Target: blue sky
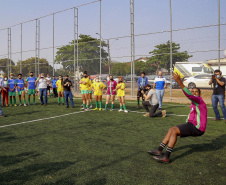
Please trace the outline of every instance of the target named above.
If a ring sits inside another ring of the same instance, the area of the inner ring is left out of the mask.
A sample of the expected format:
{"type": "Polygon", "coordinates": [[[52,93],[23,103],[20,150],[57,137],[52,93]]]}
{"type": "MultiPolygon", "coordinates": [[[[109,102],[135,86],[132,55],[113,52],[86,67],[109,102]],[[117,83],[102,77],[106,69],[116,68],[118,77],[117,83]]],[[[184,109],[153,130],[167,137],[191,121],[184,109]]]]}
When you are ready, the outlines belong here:
{"type": "MultiPolygon", "coordinates": [[[[93,1],[91,0],[13,0],[0,0],[0,29],[11,27],[13,25],[30,20],[62,10],[93,1]]],[[[173,29],[180,29],[200,26],[213,25],[218,23],[218,7],[217,0],[172,0],[173,29]]],[[[135,35],[141,34],[168,31],[170,27],[169,8],[169,0],[135,0],[135,35]]],[[[185,50],[192,53],[193,57],[189,61],[204,61],[218,57],[218,51],[206,52],[197,52],[195,51],[212,50],[218,49],[218,39],[217,41],[218,31],[216,26],[207,28],[179,31],[173,32],[173,40],[177,43],[181,44],[181,51],[185,50]]],[[[129,0],[102,0],[102,38],[105,39],[121,37],[130,35],[130,19],[129,0]]],[[[84,6],[79,8],[79,34],[87,34],[97,38],[99,32],[99,2],[84,6]]],[[[73,39],[73,10],[69,10],[55,15],[55,46],[65,45],[73,39]]],[[[136,45],[136,58],[143,56],[148,56],[150,51],[154,50],[154,46],[165,42],[171,38],[169,33],[161,33],[135,37],[136,45]]],[[[130,37],[116,40],[110,40],[112,60],[123,62],[130,61],[130,37]]],[[[52,15],[41,20],[41,37],[40,44],[41,48],[45,48],[52,47],[52,15]]],[[[35,50],[35,21],[23,24],[23,50],[35,50]]],[[[12,52],[20,52],[20,26],[16,26],[12,28],[12,52]]],[[[0,31],[0,58],[4,58],[7,53],[7,29],[0,31]]],[[[221,26],[221,48],[226,50],[226,25],[221,26]]],[[[221,0],[221,23],[226,23],[226,0],[221,0]]],[[[52,48],[41,50],[41,57],[46,58],[52,63],[52,48]]],[[[23,59],[30,57],[35,56],[34,51],[23,52],[23,59]]],[[[12,58],[15,62],[20,58],[20,54],[12,54],[12,58]]],[[[220,55],[223,57],[223,50],[220,55]]]]}

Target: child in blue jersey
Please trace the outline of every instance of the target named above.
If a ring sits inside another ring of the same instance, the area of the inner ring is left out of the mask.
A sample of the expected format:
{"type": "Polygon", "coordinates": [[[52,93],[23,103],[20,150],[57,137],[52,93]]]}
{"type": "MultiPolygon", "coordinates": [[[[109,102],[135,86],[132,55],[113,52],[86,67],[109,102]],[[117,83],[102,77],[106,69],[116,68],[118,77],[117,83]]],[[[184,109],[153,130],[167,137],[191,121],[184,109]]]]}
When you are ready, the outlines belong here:
{"type": "Polygon", "coordinates": [[[22,80],[22,74],[18,74],[18,79],[16,80],[17,90],[19,97],[20,104],[18,105],[21,106],[22,104],[21,100],[21,96],[22,94],[24,105],[25,106],[26,106],[25,97],[25,82],[23,78],[22,80]]]}
{"type": "Polygon", "coordinates": [[[30,105],[30,96],[33,95],[33,105],[35,105],[35,95],[36,83],[36,79],[37,81],[36,77],[33,77],[33,72],[30,72],[30,78],[29,76],[26,80],[28,88],[28,105],[30,105]]]}
{"type": "Polygon", "coordinates": [[[16,80],[14,78],[13,73],[10,73],[10,79],[8,79],[7,83],[9,90],[10,105],[11,107],[12,105],[12,96],[14,99],[14,106],[18,106],[16,104],[16,80]]]}

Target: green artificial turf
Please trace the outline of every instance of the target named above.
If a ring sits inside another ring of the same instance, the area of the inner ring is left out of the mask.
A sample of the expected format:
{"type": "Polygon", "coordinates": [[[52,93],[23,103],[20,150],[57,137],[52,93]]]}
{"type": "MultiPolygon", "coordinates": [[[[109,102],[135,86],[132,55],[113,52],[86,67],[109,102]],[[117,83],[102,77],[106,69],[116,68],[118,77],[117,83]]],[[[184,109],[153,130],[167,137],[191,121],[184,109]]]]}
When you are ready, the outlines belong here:
{"type": "MultiPolygon", "coordinates": [[[[80,110],[81,99],[74,100],[76,108],[66,108],[57,104],[57,98],[49,98],[49,103],[47,107],[41,106],[37,98],[36,105],[24,107],[3,107],[3,111],[8,116],[5,118],[0,118],[0,126],[9,125],[24,122],[23,124],[0,128],[0,184],[25,184],[30,185],[37,184],[66,184],[64,185],[77,184],[99,185],[106,184],[200,184],[225,184],[226,180],[226,125],[223,120],[218,122],[214,122],[209,119],[206,133],[201,137],[178,138],[178,141],[171,155],[171,164],[162,164],[155,161],[146,151],[157,147],[161,142],[168,128],[180,124],[185,123],[186,116],[175,116],[178,115],[187,115],[189,112],[189,105],[167,104],[163,106],[169,115],[165,118],[160,117],[152,118],[145,118],[139,112],[144,112],[144,108],[136,109],[136,101],[127,103],[127,109],[131,111],[139,111],[127,113],[114,111],[96,111],[84,112],[80,110]],[[30,121],[50,117],[53,118],[35,121],[30,121]]],[[[208,108],[208,117],[214,117],[213,109],[208,108]]],[[[114,108],[119,109],[118,101],[114,108]]]]}

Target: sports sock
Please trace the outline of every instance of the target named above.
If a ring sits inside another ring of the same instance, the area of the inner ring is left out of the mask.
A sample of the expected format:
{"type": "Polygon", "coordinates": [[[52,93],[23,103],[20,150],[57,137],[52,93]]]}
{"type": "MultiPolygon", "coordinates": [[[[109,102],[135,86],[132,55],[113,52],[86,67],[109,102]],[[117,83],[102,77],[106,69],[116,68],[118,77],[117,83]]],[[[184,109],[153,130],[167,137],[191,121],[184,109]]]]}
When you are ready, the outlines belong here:
{"type": "Polygon", "coordinates": [[[60,99],[62,98],[58,97],[58,102],[59,104],[61,100],[60,99]]]}
{"type": "Polygon", "coordinates": [[[137,99],[137,105],[139,105],[140,99],[137,99]]]}
{"type": "Polygon", "coordinates": [[[86,108],[86,104],[83,104],[83,108],[86,108]]]}
{"type": "Polygon", "coordinates": [[[92,106],[92,102],[90,102],[90,106],[92,106]]]}
{"type": "Polygon", "coordinates": [[[91,105],[87,105],[87,108],[91,107],[89,106],[91,105]]]}
{"type": "Polygon", "coordinates": [[[114,109],[114,104],[112,104],[111,107],[111,109],[114,109]]]}
{"type": "Polygon", "coordinates": [[[33,96],[33,103],[35,103],[35,98],[33,96]]]}
{"type": "Polygon", "coordinates": [[[105,109],[107,109],[108,104],[105,104],[105,109]]]}
{"type": "Polygon", "coordinates": [[[14,104],[16,104],[16,98],[14,98],[14,104]]]}
{"type": "Polygon", "coordinates": [[[123,106],[120,106],[120,109],[123,109],[123,106]]]}
{"type": "Polygon", "coordinates": [[[26,102],[27,101],[23,100],[24,104],[26,104],[26,102]]]}
{"type": "Polygon", "coordinates": [[[100,107],[98,108],[102,108],[102,101],[100,101],[100,106],[99,104],[100,107]]]}
{"type": "Polygon", "coordinates": [[[12,98],[10,98],[10,104],[12,104],[12,98]]]}
{"type": "Polygon", "coordinates": [[[169,158],[171,153],[172,151],[174,149],[168,146],[164,155],[168,158],[169,158]]]}
{"type": "Polygon", "coordinates": [[[62,97],[62,102],[65,103],[65,99],[66,98],[62,97]]]}
{"type": "Polygon", "coordinates": [[[163,149],[164,149],[166,145],[163,143],[162,142],[158,148],[158,151],[163,151],[163,149]]]}
{"type": "Polygon", "coordinates": [[[30,98],[28,98],[28,102],[30,105],[30,98]]]}
{"type": "Polygon", "coordinates": [[[98,108],[98,101],[96,101],[96,108],[98,108]]]}
{"type": "Polygon", "coordinates": [[[123,107],[125,111],[126,109],[126,105],[124,103],[123,107]]]}
{"type": "Polygon", "coordinates": [[[21,100],[19,100],[20,102],[20,104],[22,104],[21,100]]]}

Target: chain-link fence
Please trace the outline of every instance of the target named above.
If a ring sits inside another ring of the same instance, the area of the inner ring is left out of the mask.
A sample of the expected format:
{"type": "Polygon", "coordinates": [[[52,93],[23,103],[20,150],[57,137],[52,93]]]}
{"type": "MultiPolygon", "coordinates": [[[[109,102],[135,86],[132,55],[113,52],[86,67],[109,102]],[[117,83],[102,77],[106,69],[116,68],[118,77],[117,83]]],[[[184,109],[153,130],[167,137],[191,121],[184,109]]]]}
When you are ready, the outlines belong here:
{"type": "Polygon", "coordinates": [[[125,1],[117,0],[105,0],[87,1],[84,3],[68,9],[57,12],[50,12],[50,14],[9,27],[0,29],[0,73],[8,76],[11,72],[16,74],[21,73],[25,76],[28,76],[30,71],[34,72],[37,77],[40,72],[56,76],[68,74],[73,80],[75,89],[75,93],[79,93],[78,82],[85,70],[93,77],[100,74],[104,80],[108,74],[112,74],[116,77],[123,76],[125,80],[127,89],[126,92],[127,96],[135,96],[137,87],[136,81],[141,72],[145,71],[149,79],[149,83],[153,83],[153,79],[160,69],[168,79],[168,87],[166,91],[165,97],[171,99],[181,99],[182,96],[175,82],[171,80],[170,75],[174,69],[181,74],[181,77],[185,79],[186,85],[190,87],[195,86],[203,88],[203,96],[209,99],[212,91],[211,87],[207,83],[212,72],[211,69],[221,69],[223,75],[226,75],[226,61],[224,51],[226,48],[226,13],[223,8],[226,7],[226,1],[220,0],[199,1],[195,0],[171,0],[165,1],[129,0],[125,1]]]}

